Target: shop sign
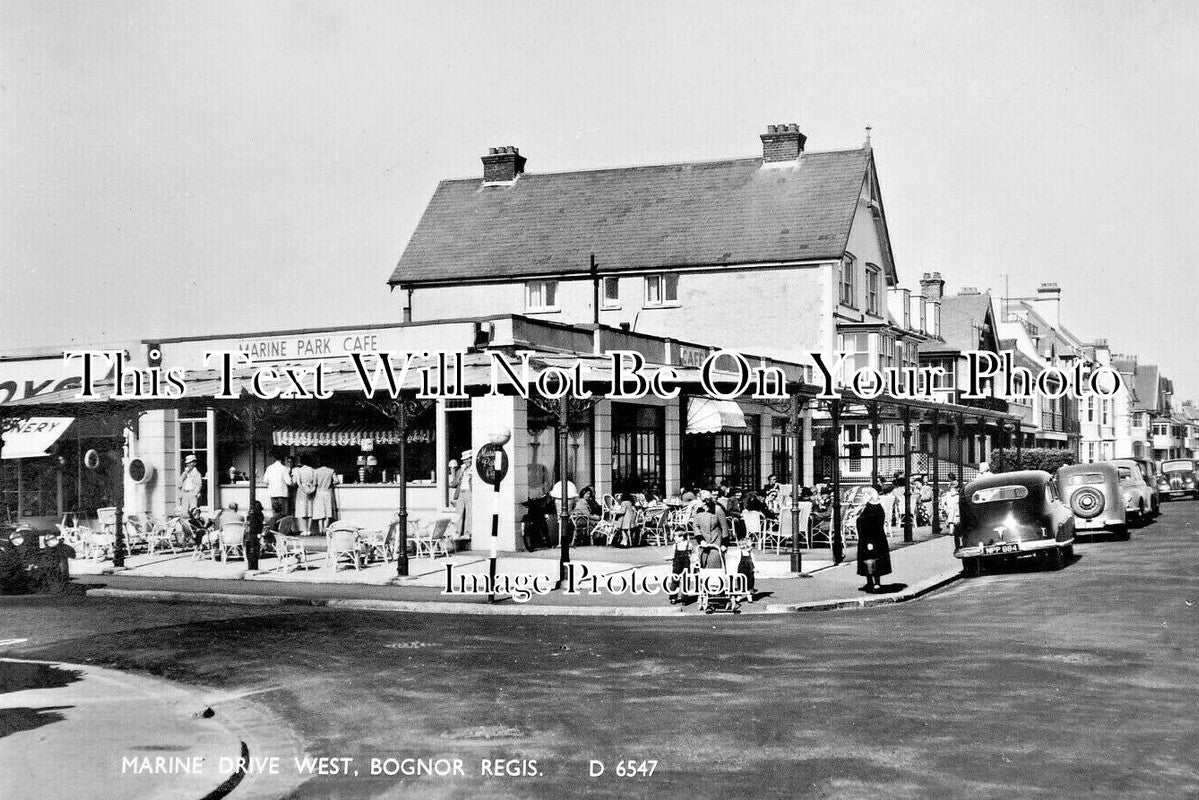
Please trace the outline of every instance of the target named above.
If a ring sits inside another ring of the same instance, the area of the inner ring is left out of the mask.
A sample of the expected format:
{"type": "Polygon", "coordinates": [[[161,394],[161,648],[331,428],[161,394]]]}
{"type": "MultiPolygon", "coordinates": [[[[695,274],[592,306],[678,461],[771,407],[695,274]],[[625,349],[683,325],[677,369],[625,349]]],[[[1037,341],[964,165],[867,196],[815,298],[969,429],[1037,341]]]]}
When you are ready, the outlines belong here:
{"type": "Polygon", "coordinates": [[[273,336],[237,340],[236,348],[249,356],[256,362],[279,361],[295,361],[348,358],[353,353],[368,354],[381,352],[384,347],[380,333],[376,331],[362,330],[322,333],[273,336]]]}
{"type": "Polygon", "coordinates": [[[498,489],[500,484],[506,475],[509,468],[509,461],[502,445],[487,443],[478,450],[474,459],[477,471],[483,482],[498,489]]]}
{"type": "MultiPolygon", "coordinates": [[[[82,380],[73,366],[66,365],[61,357],[6,361],[0,363],[0,405],[17,400],[22,400],[52,393],[56,391],[81,388],[82,380]]],[[[113,372],[110,368],[104,379],[111,378],[113,372]]]]}
{"type": "Polygon", "coordinates": [[[680,366],[698,368],[702,367],[704,361],[708,356],[708,350],[704,348],[691,347],[683,345],[678,345],[678,360],[680,366]]]}

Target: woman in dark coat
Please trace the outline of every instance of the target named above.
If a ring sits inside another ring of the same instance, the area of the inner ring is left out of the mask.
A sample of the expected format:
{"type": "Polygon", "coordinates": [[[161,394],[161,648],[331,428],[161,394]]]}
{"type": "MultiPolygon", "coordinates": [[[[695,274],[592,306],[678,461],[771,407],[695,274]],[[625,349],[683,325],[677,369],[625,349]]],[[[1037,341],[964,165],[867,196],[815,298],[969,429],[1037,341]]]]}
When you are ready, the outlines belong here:
{"type": "Polygon", "coordinates": [[[873,593],[881,587],[880,577],[891,573],[888,543],[885,530],[885,514],[879,501],[877,490],[871,489],[865,507],[857,519],[858,542],[857,559],[857,573],[867,578],[867,582],[862,590],[873,593]]]}

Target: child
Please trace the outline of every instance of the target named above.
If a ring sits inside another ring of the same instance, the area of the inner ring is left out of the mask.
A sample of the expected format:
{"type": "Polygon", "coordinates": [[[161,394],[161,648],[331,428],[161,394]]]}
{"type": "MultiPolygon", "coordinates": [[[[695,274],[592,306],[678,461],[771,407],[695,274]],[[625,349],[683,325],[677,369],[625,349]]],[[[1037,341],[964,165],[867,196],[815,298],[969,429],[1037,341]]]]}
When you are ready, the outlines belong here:
{"type": "Polygon", "coordinates": [[[960,520],[959,497],[958,489],[956,482],[951,484],[948,490],[941,500],[942,509],[946,523],[947,532],[951,535],[955,533],[960,520]]]}
{"type": "Polygon", "coordinates": [[[693,555],[693,549],[685,531],[676,531],[674,538],[674,546],[672,552],[672,590],[669,597],[671,605],[682,601],[683,597],[682,584],[683,576],[691,570],[693,555]]]}
{"type": "Polygon", "coordinates": [[[744,576],[746,591],[746,599],[750,602],[754,602],[755,586],[755,564],[752,553],[752,549],[747,542],[736,542],[730,536],[726,541],[730,558],[734,555],[738,556],[735,573],[744,576]]]}

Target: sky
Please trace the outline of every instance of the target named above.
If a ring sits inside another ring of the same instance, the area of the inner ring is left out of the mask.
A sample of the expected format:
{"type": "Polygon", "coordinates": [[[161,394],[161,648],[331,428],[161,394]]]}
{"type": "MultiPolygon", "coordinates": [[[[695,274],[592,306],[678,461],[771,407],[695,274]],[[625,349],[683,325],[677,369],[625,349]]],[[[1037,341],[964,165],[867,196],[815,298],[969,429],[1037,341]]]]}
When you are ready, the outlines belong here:
{"type": "Polygon", "coordinates": [[[1174,378],[1178,396],[1199,398],[1199,360],[1192,356],[1199,278],[1199,171],[1194,150],[1199,131],[1199,2],[669,2],[523,3],[481,2],[0,2],[0,353],[120,340],[397,321],[401,305],[385,284],[439,179],[482,175],[479,157],[491,145],[518,145],[531,173],[758,155],[765,124],[797,121],[813,150],[859,147],[869,124],[900,281],[915,288],[924,271],[942,271],[951,294],[965,285],[1028,296],[1042,280],[1061,285],[1063,322],[1085,340],[1102,337],[1174,378]]]}

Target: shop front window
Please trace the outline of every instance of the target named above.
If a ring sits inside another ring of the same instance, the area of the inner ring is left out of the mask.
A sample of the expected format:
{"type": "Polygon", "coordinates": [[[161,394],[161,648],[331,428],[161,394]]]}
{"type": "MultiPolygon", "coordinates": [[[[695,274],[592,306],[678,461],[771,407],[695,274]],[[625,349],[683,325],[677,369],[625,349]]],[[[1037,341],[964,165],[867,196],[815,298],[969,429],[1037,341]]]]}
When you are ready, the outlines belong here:
{"type": "Polygon", "coordinates": [[[640,493],[649,489],[660,495],[665,491],[665,410],[660,407],[613,403],[612,408],[612,474],[614,494],[624,492],[640,493]]]}
{"type": "MultiPolygon", "coordinates": [[[[528,453],[528,468],[527,481],[529,498],[538,498],[550,493],[559,476],[556,416],[530,402],[527,413],[528,453]]],[[[593,424],[590,410],[575,409],[570,416],[567,432],[566,470],[568,479],[578,491],[593,483],[592,475],[593,453],[593,424]]]]}
{"type": "Polygon", "coordinates": [[[686,434],[683,441],[683,483],[689,488],[709,488],[724,480],[731,486],[745,489],[761,487],[760,452],[760,417],[756,415],[745,415],[746,428],[738,431],[724,431],[713,434],[686,434]]]}

